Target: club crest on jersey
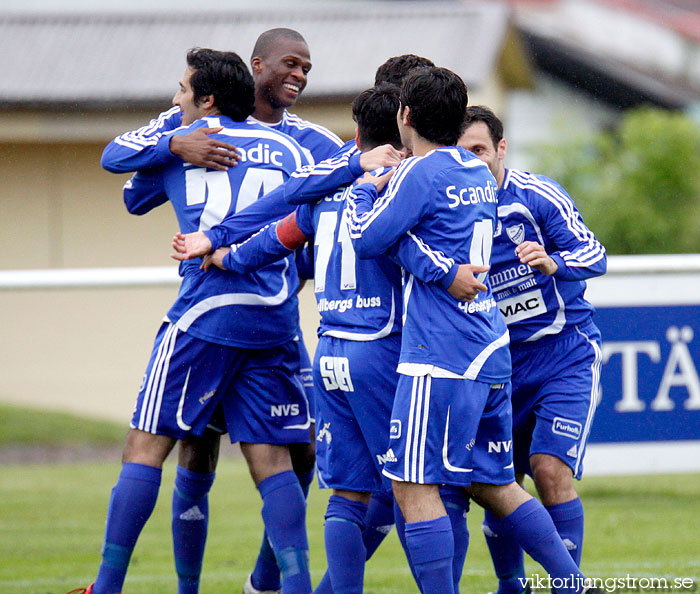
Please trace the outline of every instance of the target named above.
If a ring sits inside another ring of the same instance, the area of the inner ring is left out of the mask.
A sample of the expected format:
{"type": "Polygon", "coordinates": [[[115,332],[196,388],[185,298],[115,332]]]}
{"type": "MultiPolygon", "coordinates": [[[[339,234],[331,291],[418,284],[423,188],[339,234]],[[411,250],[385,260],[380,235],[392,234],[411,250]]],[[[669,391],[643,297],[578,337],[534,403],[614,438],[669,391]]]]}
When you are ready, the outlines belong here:
{"type": "Polygon", "coordinates": [[[521,223],[506,228],[506,232],[509,238],[514,244],[518,245],[522,243],[525,239],[525,232],[524,225],[521,223]]]}

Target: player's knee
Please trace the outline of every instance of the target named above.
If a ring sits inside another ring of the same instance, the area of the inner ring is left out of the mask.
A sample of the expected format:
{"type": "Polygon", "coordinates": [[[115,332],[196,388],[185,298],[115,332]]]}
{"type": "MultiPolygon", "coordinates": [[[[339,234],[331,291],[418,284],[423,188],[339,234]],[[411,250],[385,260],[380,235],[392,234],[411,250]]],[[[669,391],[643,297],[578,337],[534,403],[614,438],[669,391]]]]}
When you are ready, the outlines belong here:
{"type": "Polygon", "coordinates": [[[544,455],[533,455],[531,459],[532,476],[539,494],[545,505],[552,505],[576,497],[573,485],[573,477],[571,469],[562,461],[554,456],[544,455]]]}

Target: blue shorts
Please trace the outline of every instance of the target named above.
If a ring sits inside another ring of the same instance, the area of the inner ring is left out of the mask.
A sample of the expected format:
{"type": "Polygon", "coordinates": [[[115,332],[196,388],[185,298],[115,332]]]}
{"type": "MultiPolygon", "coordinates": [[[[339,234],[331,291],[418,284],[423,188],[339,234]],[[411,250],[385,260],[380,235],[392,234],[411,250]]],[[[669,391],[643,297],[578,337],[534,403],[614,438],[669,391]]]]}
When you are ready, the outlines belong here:
{"type": "Polygon", "coordinates": [[[212,343],[198,339],[180,331],[169,322],[165,322],[158,332],[148,366],[142,382],[131,423],[132,428],[181,439],[190,434],[201,435],[217,409],[221,413],[232,442],[283,444],[308,443],[310,426],[308,404],[299,379],[299,346],[294,340],[275,348],[245,349],[212,343]]]}
{"type": "Polygon", "coordinates": [[[366,492],[389,488],[388,480],[382,478],[381,472],[388,445],[388,436],[392,405],[398,378],[396,370],[400,352],[401,336],[391,336],[375,341],[361,342],[321,336],[319,340],[314,363],[314,380],[317,398],[316,455],[320,487],[366,492]]]}
{"type": "Polygon", "coordinates": [[[309,407],[311,422],[315,421],[315,413],[316,403],[314,387],[312,365],[307,348],[304,342],[302,333],[299,330],[298,340],[296,340],[299,349],[300,365],[300,372],[299,376],[305,392],[309,407]]]}
{"type": "Polygon", "coordinates": [[[391,417],[390,442],[383,474],[392,480],[426,484],[439,484],[467,486],[474,482],[494,484],[507,484],[514,481],[511,428],[510,383],[493,386],[487,383],[463,379],[435,378],[429,375],[415,377],[400,375],[391,417]]]}
{"type": "Polygon", "coordinates": [[[583,471],[583,458],[594,415],[598,397],[601,362],[600,332],[593,322],[589,322],[562,335],[525,345],[511,345],[513,369],[512,382],[514,457],[516,472],[531,474],[529,459],[531,455],[540,453],[554,456],[560,459],[570,467],[575,478],[580,479],[583,471]]]}

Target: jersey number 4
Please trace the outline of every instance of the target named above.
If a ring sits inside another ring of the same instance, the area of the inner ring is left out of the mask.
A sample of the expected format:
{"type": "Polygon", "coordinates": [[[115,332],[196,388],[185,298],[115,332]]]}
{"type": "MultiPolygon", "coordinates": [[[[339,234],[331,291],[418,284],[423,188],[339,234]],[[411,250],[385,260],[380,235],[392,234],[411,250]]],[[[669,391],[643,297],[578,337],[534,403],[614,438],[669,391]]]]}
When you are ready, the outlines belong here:
{"type": "MultiPolygon", "coordinates": [[[[232,182],[227,171],[215,171],[199,168],[186,170],[186,202],[188,206],[206,203],[200,217],[199,231],[204,231],[221,222],[229,213],[233,200],[232,182]]],[[[249,167],[246,172],[239,186],[235,202],[235,212],[238,212],[255,201],[261,196],[269,192],[284,182],[284,173],[280,170],[249,167]]]]}

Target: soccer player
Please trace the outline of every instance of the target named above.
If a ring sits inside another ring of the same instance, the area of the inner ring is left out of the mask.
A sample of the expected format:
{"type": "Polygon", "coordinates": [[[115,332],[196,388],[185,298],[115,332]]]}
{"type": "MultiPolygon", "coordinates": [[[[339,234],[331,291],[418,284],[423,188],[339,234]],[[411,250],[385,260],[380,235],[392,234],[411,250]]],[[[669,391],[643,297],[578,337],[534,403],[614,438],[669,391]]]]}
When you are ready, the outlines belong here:
{"type": "MultiPolygon", "coordinates": [[[[311,65],[309,48],[304,39],[296,30],[277,28],[261,33],[251,55],[251,67],[255,85],[255,109],[249,120],[288,134],[300,144],[312,163],[323,160],[334,154],[342,144],[339,138],[324,127],[308,122],[288,112],[305,88],[311,65]]],[[[213,482],[218,455],[219,432],[208,431],[200,438],[190,438],[181,442],[179,462],[173,496],[172,525],[180,594],[196,594],[207,532],[207,493],[213,482]],[[195,522],[186,512],[191,508],[187,485],[196,481],[200,511],[195,522]]],[[[187,134],[167,134],[181,125],[181,112],[176,105],[143,128],[117,137],[105,148],[102,163],[107,170],[118,172],[152,168],[170,162],[175,154],[186,162],[211,169],[224,171],[237,163],[239,156],[232,144],[222,141],[215,128],[198,128],[187,134]]],[[[254,569],[245,586],[246,594],[254,594],[258,591],[277,591],[280,587],[280,576],[275,557],[267,539],[263,536],[260,552],[254,569]]],[[[313,440],[308,444],[291,445],[292,459],[303,490],[306,494],[313,476],[314,450],[313,440]]],[[[131,201],[154,200],[154,188],[147,177],[136,175],[125,190],[131,201]]],[[[312,415],[314,410],[311,365],[301,335],[298,344],[302,357],[302,375],[312,415]]],[[[242,210],[247,204],[241,201],[235,210],[242,210]]],[[[258,197],[250,195],[249,203],[258,197]]],[[[310,434],[314,436],[313,419],[310,434]]],[[[271,187],[264,185],[266,192],[271,187]]]]}
{"type": "MultiPolygon", "coordinates": [[[[329,570],[315,592],[362,592],[364,564],[382,540],[366,523],[378,514],[366,506],[379,499],[388,500],[386,526],[393,524],[390,485],[380,474],[387,449],[391,407],[396,386],[401,324],[401,286],[399,268],[384,255],[374,260],[357,260],[347,235],[347,223],[343,215],[345,198],[352,186],[344,185],[317,202],[303,205],[281,222],[267,227],[231,251],[227,247],[216,251],[211,260],[216,264],[243,274],[288,254],[313,236],[315,249],[315,291],[321,317],[320,338],[314,365],[315,382],[317,386],[319,425],[317,443],[321,484],[334,490],[326,517],[326,548],[329,570]]],[[[353,101],[353,116],[359,126],[355,144],[364,152],[387,141],[400,148],[400,141],[395,116],[398,106],[398,88],[385,83],[362,93],[353,101]]],[[[464,519],[468,501],[465,493],[446,488],[442,495],[448,507],[461,554],[454,565],[454,581],[458,585],[467,548],[468,536],[464,519]]],[[[422,254],[428,248],[405,236],[409,251],[422,254]]],[[[231,221],[216,226],[205,233],[215,237],[226,230],[231,221]]]]}
{"type": "MultiPolygon", "coordinates": [[[[584,510],[573,484],[573,478],[581,479],[584,453],[596,405],[601,361],[600,332],[592,320],[593,308],[584,298],[585,279],[604,274],[606,270],[606,254],[604,248],[584,223],[574,203],[561,186],[549,178],[505,167],[506,145],[502,122],[489,108],[469,107],[467,125],[459,144],[476,155],[488,165],[498,184],[498,224],[494,240],[490,276],[493,292],[510,330],[512,366],[513,450],[518,481],[522,483],[525,473],[532,476],[539,495],[576,564],[580,566],[584,527],[584,510]]],[[[523,590],[521,578],[525,577],[522,550],[517,543],[504,537],[499,519],[487,510],[483,528],[499,581],[498,594],[517,594],[523,590]]]]}
{"type": "MultiPolygon", "coordinates": [[[[389,447],[383,473],[393,481],[394,494],[406,520],[405,539],[423,594],[452,593],[453,535],[439,492],[438,484],[469,487],[473,498],[499,516],[507,534],[516,539],[554,577],[569,580],[560,591],[581,592],[585,577],[579,572],[543,506],[515,483],[512,463],[509,389],[510,367],[508,331],[489,288],[487,271],[477,275],[484,289],[469,305],[457,301],[441,288],[408,275],[404,283],[404,325],[398,370],[400,374],[392,412],[389,447]]],[[[496,182],[484,164],[456,144],[464,128],[468,93],[461,79],[447,69],[433,68],[413,72],[403,82],[397,118],[403,144],[414,153],[397,168],[383,196],[376,197],[389,178],[367,176],[348,201],[351,237],[358,257],[374,257],[387,251],[404,233],[414,234],[456,261],[488,266],[497,219],[496,182]]]]}
{"type": "MultiPolygon", "coordinates": [[[[182,264],[183,285],[159,332],[139,394],[124,451],[122,471],[110,499],[101,565],[96,581],[86,591],[91,594],[112,594],[121,590],[133,547],[155,504],[159,488],[162,464],[177,440],[201,435],[218,407],[232,442],[239,441],[254,481],[263,499],[262,513],[269,539],[283,569],[284,592],[310,593],[304,497],[292,467],[288,444],[308,441],[309,421],[308,405],[299,379],[300,357],[295,338],[298,327],[296,289],[299,282],[288,259],[247,277],[218,271],[204,273],[195,262],[182,264]]],[[[240,153],[241,163],[227,171],[209,171],[177,159],[145,176],[154,189],[151,197],[126,194],[128,210],[141,214],[163,203],[163,195],[172,203],[182,230],[189,231],[207,227],[256,198],[261,188],[278,186],[293,171],[308,162],[300,146],[288,136],[245,120],[254,110],[254,82],[238,54],[195,48],[187,54],[188,65],[173,103],[180,109],[183,127],[172,134],[183,134],[200,127],[215,127],[222,140],[233,140],[240,153]]],[[[178,488],[185,486],[190,517],[200,519],[210,483],[186,475],[178,488]]]]}

